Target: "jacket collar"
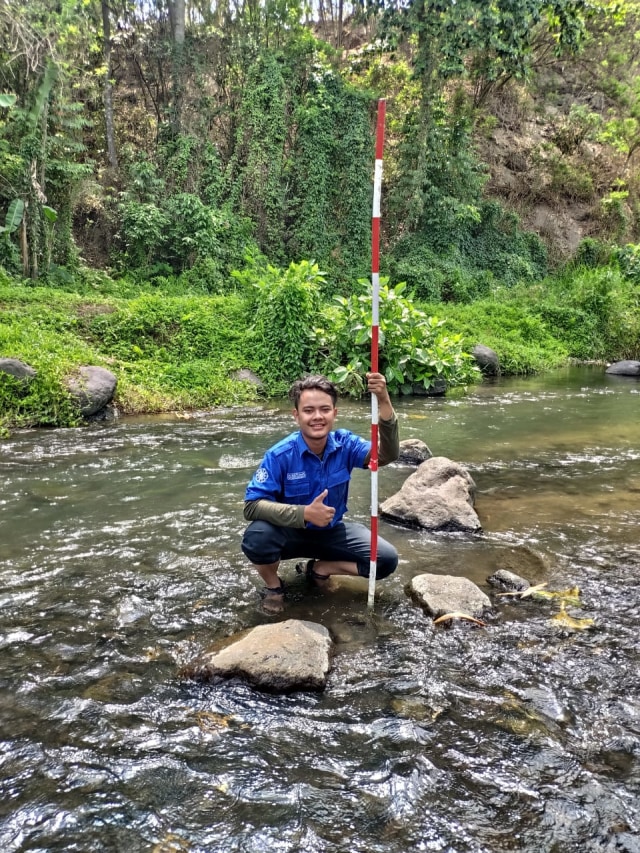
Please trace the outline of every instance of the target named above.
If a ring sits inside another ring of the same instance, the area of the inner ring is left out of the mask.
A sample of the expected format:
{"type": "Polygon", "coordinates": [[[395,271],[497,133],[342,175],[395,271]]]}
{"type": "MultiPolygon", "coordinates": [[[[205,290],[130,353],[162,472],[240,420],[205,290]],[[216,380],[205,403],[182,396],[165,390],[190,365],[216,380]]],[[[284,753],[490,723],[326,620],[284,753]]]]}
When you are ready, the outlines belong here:
{"type": "MultiPolygon", "coordinates": [[[[317,455],[307,445],[302,435],[301,431],[298,431],[296,435],[296,443],[298,450],[301,455],[305,453],[305,452],[317,457],[317,455]]],[[[323,455],[323,459],[329,454],[335,451],[337,447],[337,443],[335,437],[335,432],[331,431],[328,435],[323,455]]]]}

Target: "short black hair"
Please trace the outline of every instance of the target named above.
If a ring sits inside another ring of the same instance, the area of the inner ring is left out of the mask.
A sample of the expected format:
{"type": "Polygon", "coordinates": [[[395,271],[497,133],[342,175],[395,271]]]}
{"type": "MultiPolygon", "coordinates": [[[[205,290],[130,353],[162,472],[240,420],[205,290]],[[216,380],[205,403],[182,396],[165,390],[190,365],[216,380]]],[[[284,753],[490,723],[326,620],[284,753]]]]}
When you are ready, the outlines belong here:
{"type": "Polygon", "coordinates": [[[322,375],[308,375],[294,382],[289,391],[289,397],[297,411],[302,392],[306,390],[319,390],[327,394],[331,397],[335,409],[338,398],[338,391],[335,384],[322,375]]]}

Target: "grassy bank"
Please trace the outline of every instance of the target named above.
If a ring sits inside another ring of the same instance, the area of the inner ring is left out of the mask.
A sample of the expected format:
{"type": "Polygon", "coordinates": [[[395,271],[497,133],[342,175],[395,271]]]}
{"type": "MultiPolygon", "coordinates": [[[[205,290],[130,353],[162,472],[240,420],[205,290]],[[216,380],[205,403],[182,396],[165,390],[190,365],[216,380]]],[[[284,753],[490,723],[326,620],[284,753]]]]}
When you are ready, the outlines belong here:
{"type": "MultiPolygon", "coordinates": [[[[233,379],[236,369],[251,368],[266,380],[262,394],[281,393],[288,382],[305,370],[337,371],[348,383],[349,371],[338,372],[348,362],[352,377],[367,370],[368,344],[366,282],[360,283],[360,295],[327,299],[322,297],[322,272],[305,262],[283,271],[270,268],[257,277],[238,276],[227,295],[207,295],[192,292],[177,279],[164,289],[100,276],[89,284],[82,277],[60,289],[3,278],[0,282],[0,357],[18,358],[37,370],[36,378],[25,385],[0,372],[0,429],[34,425],[65,426],[79,421],[66,393],[64,379],[80,364],[105,366],[119,378],[115,403],[122,413],[160,412],[241,404],[257,399],[256,387],[233,379]]],[[[384,329],[383,361],[394,391],[407,390],[417,381],[426,385],[443,376],[450,385],[468,385],[478,378],[467,354],[477,342],[495,349],[505,374],[529,374],[555,368],[572,358],[610,360],[640,357],[640,284],[617,267],[589,268],[580,267],[525,288],[496,288],[490,297],[467,304],[419,302],[400,288],[382,288],[381,323],[384,329]]]]}

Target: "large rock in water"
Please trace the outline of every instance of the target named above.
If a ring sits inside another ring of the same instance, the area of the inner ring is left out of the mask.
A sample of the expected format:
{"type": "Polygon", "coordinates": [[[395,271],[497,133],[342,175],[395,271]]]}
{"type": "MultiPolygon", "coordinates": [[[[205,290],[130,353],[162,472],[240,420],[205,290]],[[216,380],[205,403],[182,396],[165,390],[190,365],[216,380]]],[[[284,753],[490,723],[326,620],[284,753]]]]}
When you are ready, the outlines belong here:
{"type": "Polygon", "coordinates": [[[73,376],[67,378],[67,387],[72,397],[78,406],[83,417],[90,417],[94,415],[110,403],[115,393],[117,383],[117,379],[114,374],[104,368],[95,366],[81,366],[73,376]]]}
{"type": "Polygon", "coordinates": [[[480,617],[487,611],[491,610],[491,602],[488,596],[470,580],[464,577],[445,575],[438,575],[425,573],[414,577],[410,583],[409,590],[412,598],[422,605],[429,614],[435,618],[455,612],[461,612],[476,617],[480,617]]]}
{"type": "Polygon", "coordinates": [[[640,361],[630,360],[623,360],[612,364],[606,369],[606,374],[628,376],[640,377],[640,361]]]}
{"type": "Polygon", "coordinates": [[[304,690],[320,691],[325,688],[330,666],[330,655],[333,645],[329,631],[321,625],[307,621],[290,619],[276,624],[258,626],[223,648],[216,645],[188,664],[181,671],[180,676],[203,681],[240,677],[261,690],[280,693],[304,690]]]}
{"type": "Polygon", "coordinates": [[[411,526],[437,531],[480,532],[482,528],[478,517],[473,507],[475,490],[475,483],[464,467],[444,457],[432,457],[421,464],[413,474],[409,476],[399,491],[380,506],[381,515],[387,519],[411,526]]]}

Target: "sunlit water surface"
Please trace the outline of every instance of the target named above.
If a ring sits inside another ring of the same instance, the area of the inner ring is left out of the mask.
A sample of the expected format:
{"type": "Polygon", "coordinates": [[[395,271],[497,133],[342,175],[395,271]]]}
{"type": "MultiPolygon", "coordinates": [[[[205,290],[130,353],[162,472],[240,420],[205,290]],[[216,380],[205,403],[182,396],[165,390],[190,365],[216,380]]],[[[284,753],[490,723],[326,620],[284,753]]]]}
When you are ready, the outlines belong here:
{"type": "MultiPolygon", "coordinates": [[[[287,404],[179,418],[146,418],[69,430],[24,432],[0,443],[0,763],[0,851],[330,851],[402,853],[409,851],[638,851],[640,775],[640,382],[605,376],[602,368],[574,368],[544,377],[488,383],[461,398],[399,400],[401,438],[422,438],[433,452],[467,465],[478,487],[476,507],[485,531],[478,537],[417,532],[381,523],[381,533],[397,546],[402,561],[396,575],[379,585],[374,615],[366,613],[366,582],[354,581],[333,593],[309,590],[287,563],[282,570],[293,592],[285,617],[267,617],[257,606],[258,583],[239,550],[244,488],[264,449],[293,427],[287,404]],[[199,686],[178,680],[178,666],[213,641],[261,623],[288,617],[311,619],[329,628],[337,642],[333,668],[324,694],[263,695],[238,682],[199,686]],[[406,595],[407,581],[422,571],[467,576],[495,601],[495,614],[485,629],[459,623],[449,630],[436,627],[406,595]],[[559,603],[500,599],[485,580],[497,568],[509,568],[554,591],[578,586],[583,607],[567,607],[574,618],[594,620],[591,630],[572,630],[553,620],[559,603]]],[[[366,521],[370,510],[367,473],[354,473],[350,517],[366,521]]],[[[367,435],[369,413],[366,404],[342,403],[339,423],[367,435]]],[[[380,471],[380,500],[397,491],[412,469],[396,464],[380,471]]]]}

